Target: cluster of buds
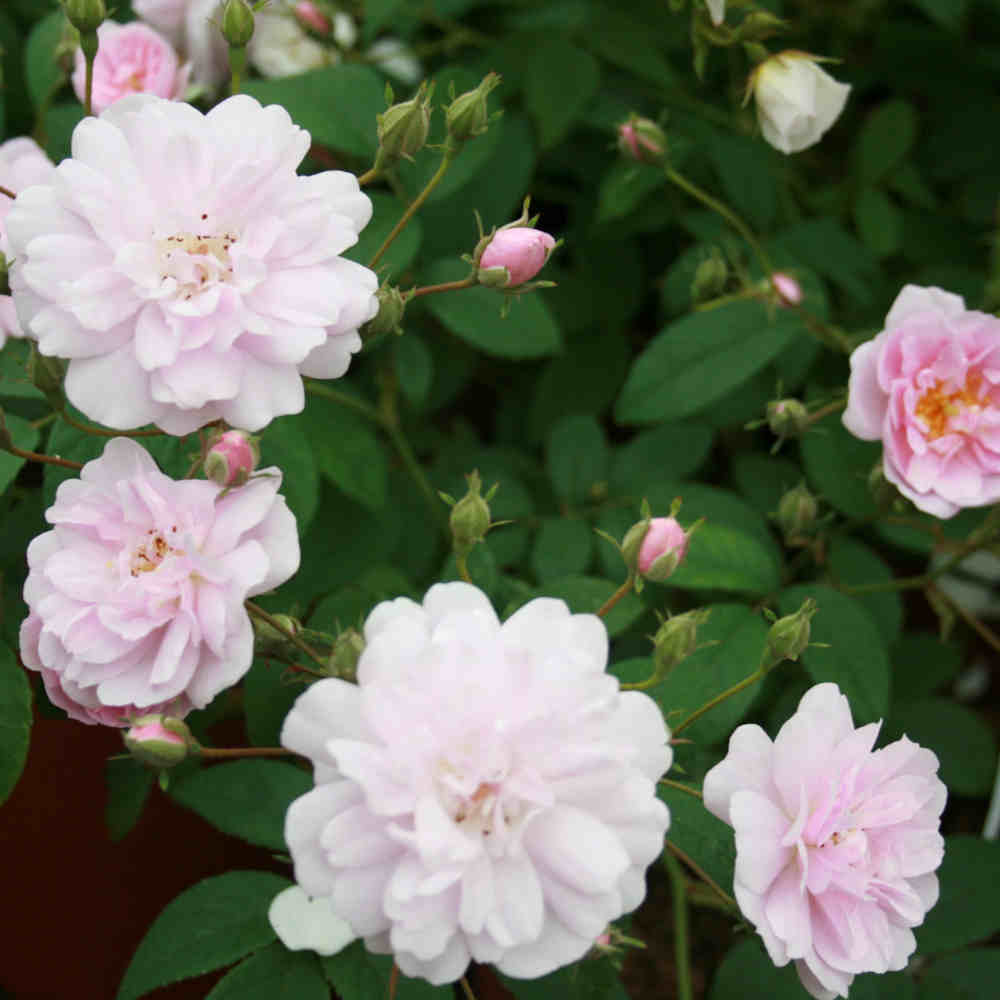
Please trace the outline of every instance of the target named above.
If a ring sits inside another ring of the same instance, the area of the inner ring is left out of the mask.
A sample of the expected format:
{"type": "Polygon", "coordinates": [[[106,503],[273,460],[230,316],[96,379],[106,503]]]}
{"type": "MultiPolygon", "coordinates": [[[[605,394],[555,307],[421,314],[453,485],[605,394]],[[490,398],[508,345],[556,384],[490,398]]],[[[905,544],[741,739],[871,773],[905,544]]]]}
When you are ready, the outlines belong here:
{"type": "Polygon", "coordinates": [[[466,495],[457,501],[446,493],[440,493],[441,498],[452,507],[449,520],[453,544],[453,550],[457,558],[464,560],[475,546],[484,540],[487,533],[493,525],[489,504],[500,485],[495,483],[487,492],[484,497],[481,492],[482,482],[478,472],[475,470],[466,476],[468,487],[466,495]]]}
{"type": "Polygon", "coordinates": [[[811,598],[806,598],[800,608],[792,614],[775,620],[768,631],[761,667],[765,672],[772,669],[786,659],[796,661],[810,644],[811,620],[818,609],[816,602],[811,598]]]}
{"type": "Polygon", "coordinates": [[[204,466],[206,477],[220,486],[227,488],[234,488],[244,485],[249,479],[260,460],[258,438],[244,431],[238,430],[227,430],[217,435],[211,442],[205,457],[204,466]]]}
{"type": "Polygon", "coordinates": [[[431,99],[434,87],[422,81],[413,98],[393,105],[393,89],[387,83],[386,90],[387,110],[376,116],[378,148],[373,168],[379,175],[402,159],[411,160],[426,144],[429,133],[432,110],[431,99]]]}
{"type": "Polygon", "coordinates": [[[182,720],[158,714],[150,714],[133,719],[130,727],[123,735],[125,747],[133,758],[149,766],[157,768],[170,768],[184,761],[192,751],[197,752],[198,745],[187,726],[182,720]]]}
{"type": "Polygon", "coordinates": [[[480,224],[480,238],[470,261],[476,269],[476,279],[479,284],[515,294],[521,294],[538,288],[552,287],[553,283],[545,281],[531,282],[532,278],[540,271],[559,244],[551,235],[533,227],[539,217],[529,217],[530,198],[526,198],[519,218],[483,236],[480,224]]]}
{"type": "Polygon", "coordinates": [[[702,522],[698,521],[685,531],[676,519],[681,504],[680,499],[675,499],[668,517],[654,517],[647,501],[643,500],[640,509],[642,519],[630,528],[619,545],[615,540],[611,539],[619,548],[629,573],[634,577],[636,590],[640,592],[644,580],[660,583],[666,581],[680,566],[687,554],[690,537],[702,522]]]}

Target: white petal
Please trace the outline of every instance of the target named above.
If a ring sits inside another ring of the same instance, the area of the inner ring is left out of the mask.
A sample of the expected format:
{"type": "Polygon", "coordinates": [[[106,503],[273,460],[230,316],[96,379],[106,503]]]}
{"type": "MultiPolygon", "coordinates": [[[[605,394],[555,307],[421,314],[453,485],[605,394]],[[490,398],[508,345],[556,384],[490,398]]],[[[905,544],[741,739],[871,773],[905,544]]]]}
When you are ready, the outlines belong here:
{"type": "Polygon", "coordinates": [[[274,931],[285,946],[291,950],[312,950],[323,956],[334,955],[355,939],[355,935],[348,923],[335,914],[327,898],[311,899],[301,887],[295,885],[284,890],[275,897],[268,910],[268,918],[274,931]]]}

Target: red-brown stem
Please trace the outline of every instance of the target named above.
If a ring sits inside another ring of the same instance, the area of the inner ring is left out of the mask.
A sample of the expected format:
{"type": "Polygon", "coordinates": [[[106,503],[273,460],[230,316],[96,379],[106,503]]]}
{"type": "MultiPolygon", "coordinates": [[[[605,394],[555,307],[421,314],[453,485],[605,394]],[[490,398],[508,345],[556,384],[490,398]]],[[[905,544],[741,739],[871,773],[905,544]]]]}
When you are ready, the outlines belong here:
{"type": "Polygon", "coordinates": [[[52,456],[24,450],[23,450],[11,444],[4,449],[10,453],[27,460],[43,463],[56,465],[76,470],[83,469],[83,464],[72,460],[68,460],[57,456],[52,456]]]}
{"type": "Polygon", "coordinates": [[[0,186],[0,194],[4,195],[11,199],[16,199],[16,194],[12,191],[4,186],[0,186]]]}
{"type": "Polygon", "coordinates": [[[106,437],[129,437],[136,438],[143,437],[162,436],[166,433],[159,429],[131,430],[113,430],[99,427],[78,421],[63,410],[59,415],[66,423],[75,428],[89,434],[106,437]]]}
{"type": "Polygon", "coordinates": [[[268,758],[294,756],[300,756],[282,747],[248,747],[226,748],[211,748],[201,747],[197,752],[197,756],[210,760],[219,760],[249,758],[268,758]]]}
{"type": "Polygon", "coordinates": [[[634,578],[631,574],[626,580],[608,599],[596,612],[598,616],[603,617],[611,611],[615,605],[627,595],[632,590],[634,583],[634,578]]]}
{"type": "Polygon", "coordinates": [[[408,293],[407,298],[413,298],[436,293],[460,290],[466,288],[473,287],[476,283],[474,276],[464,279],[416,288],[408,293]]]}
{"type": "Polygon", "coordinates": [[[398,984],[400,972],[398,966],[394,963],[391,971],[388,992],[388,996],[389,1000],[395,1000],[398,984]]]}

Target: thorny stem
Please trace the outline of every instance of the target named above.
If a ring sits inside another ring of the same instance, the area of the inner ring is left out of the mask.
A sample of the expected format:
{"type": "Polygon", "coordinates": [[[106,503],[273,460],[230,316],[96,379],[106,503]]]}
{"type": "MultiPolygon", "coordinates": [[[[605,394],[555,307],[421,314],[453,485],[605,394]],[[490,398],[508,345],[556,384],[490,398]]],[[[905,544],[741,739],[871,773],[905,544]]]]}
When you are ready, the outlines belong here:
{"type": "Polygon", "coordinates": [[[668,839],[666,845],[667,850],[688,867],[699,878],[714,891],[719,898],[730,908],[737,908],[736,900],[722,889],[692,858],[668,839]]]}
{"type": "Polygon", "coordinates": [[[85,433],[105,437],[130,437],[135,438],[140,437],[163,436],[165,432],[158,429],[134,430],[111,430],[87,424],[77,420],[64,410],[58,412],[58,416],[71,426],[85,433]]]}
{"type": "Polygon", "coordinates": [[[0,185],[0,194],[1,194],[11,199],[16,199],[16,194],[12,191],[4,186],[0,185]]]}
{"type": "Polygon", "coordinates": [[[477,284],[475,276],[473,275],[463,279],[427,286],[412,289],[406,296],[406,299],[444,292],[461,290],[462,289],[473,287],[477,284]]]}
{"type": "Polygon", "coordinates": [[[265,610],[247,599],[244,603],[250,614],[267,623],[318,664],[323,670],[322,676],[326,676],[326,670],[327,664],[311,646],[298,636],[292,632],[273,616],[265,610]]]}
{"type": "Polygon", "coordinates": [[[630,574],[624,582],[607,600],[596,612],[599,617],[603,617],[609,613],[622,599],[630,593],[634,585],[634,575],[630,574]]]}
{"type": "Polygon", "coordinates": [[[201,747],[196,752],[196,756],[210,760],[223,760],[245,758],[267,758],[293,756],[300,756],[282,747],[248,747],[226,748],[211,748],[201,747]]]}
{"type": "Polygon", "coordinates": [[[443,178],[456,155],[455,151],[447,149],[437,170],[420,193],[407,208],[393,229],[388,235],[369,263],[368,267],[373,269],[392,243],[409,222],[443,178]]]}
{"type": "Polygon", "coordinates": [[[673,900],[674,934],[677,994],[678,1000],[693,1000],[689,951],[688,919],[686,893],[686,880],[682,869],[673,855],[668,852],[662,856],[671,881],[673,900]]]}
{"type": "Polygon", "coordinates": [[[758,668],[754,673],[740,681],[712,699],[694,712],[672,730],[672,735],[676,736],[699,718],[732,696],[738,693],[764,677],[766,671],[762,668],[758,668]]]}
{"type": "Polygon", "coordinates": [[[682,791],[690,795],[699,799],[703,798],[702,793],[697,789],[679,782],[664,778],[660,778],[659,784],[678,790],[682,791]]]}

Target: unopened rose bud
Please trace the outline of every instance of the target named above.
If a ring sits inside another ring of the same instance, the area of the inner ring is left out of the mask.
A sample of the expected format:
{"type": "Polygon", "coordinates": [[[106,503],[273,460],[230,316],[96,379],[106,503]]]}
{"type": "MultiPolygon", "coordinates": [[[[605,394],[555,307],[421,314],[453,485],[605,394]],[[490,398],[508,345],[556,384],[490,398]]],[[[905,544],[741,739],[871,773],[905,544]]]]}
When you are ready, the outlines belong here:
{"type": "Polygon", "coordinates": [[[728,263],[716,249],[708,258],[700,262],[696,269],[691,289],[692,302],[696,304],[716,297],[722,293],[728,280],[729,274],[728,263]]]}
{"type": "Polygon", "coordinates": [[[445,111],[448,135],[453,147],[458,147],[487,130],[490,118],[487,101],[488,94],[501,83],[500,75],[492,72],[487,74],[476,88],[460,95],[451,102],[445,111]]]}
{"type": "Polygon", "coordinates": [[[154,714],[138,717],[123,735],[125,745],[132,757],[148,765],[159,768],[173,767],[185,760],[195,742],[186,724],[178,719],[154,714]]]}
{"type": "Polygon", "coordinates": [[[742,42],[762,42],[780,33],[788,27],[788,23],[770,12],[765,10],[756,10],[749,13],[740,25],[737,34],[738,40],[742,42]]]}
{"type": "Polygon", "coordinates": [[[488,502],[493,490],[484,498],[481,494],[482,482],[477,470],[467,475],[468,493],[452,506],[449,522],[452,534],[454,551],[458,556],[467,556],[474,546],[483,540],[491,525],[491,514],[488,502]]]}
{"type": "Polygon", "coordinates": [[[293,8],[295,16],[302,26],[322,36],[329,35],[333,28],[332,22],[318,6],[310,0],[300,0],[293,8]]]}
{"type": "Polygon", "coordinates": [[[781,438],[796,438],[802,435],[808,429],[810,421],[807,407],[800,401],[794,398],[771,401],[767,405],[767,423],[773,434],[781,438]]]}
{"type": "Polygon", "coordinates": [[[375,317],[362,327],[362,334],[364,338],[370,338],[378,335],[392,333],[402,334],[401,322],[405,311],[406,301],[397,287],[385,284],[381,286],[376,293],[379,309],[375,317]]]}
{"type": "Polygon", "coordinates": [[[653,658],[655,683],[661,682],[678,665],[690,656],[697,648],[697,629],[708,620],[710,609],[696,609],[691,611],[672,616],[663,622],[653,638],[654,647],[653,658]]]}
{"type": "Polygon", "coordinates": [[[431,114],[430,94],[426,83],[421,83],[416,95],[410,100],[392,105],[384,112],[376,116],[379,147],[374,166],[375,172],[382,172],[402,158],[409,160],[425,146],[429,133],[431,114]]]}
{"type": "Polygon", "coordinates": [[[885,475],[883,462],[881,458],[873,467],[868,477],[868,488],[874,500],[880,511],[886,511],[901,499],[901,495],[895,485],[889,481],[885,475]]]}
{"type": "Polygon", "coordinates": [[[807,538],[814,530],[819,511],[819,502],[803,483],[786,492],[779,501],[776,519],[782,531],[786,544],[807,538]]]}
{"type": "Polygon", "coordinates": [[[638,162],[650,164],[659,164],[665,162],[667,151],[667,138],[663,129],[650,119],[634,115],[618,126],[618,148],[623,155],[638,162]]]}
{"type": "Polygon", "coordinates": [[[27,373],[33,385],[43,393],[50,404],[56,411],[62,411],[66,405],[64,383],[67,367],[67,362],[59,358],[42,355],[38,350],[36,345],[33,341],[27,365],[27,373]]]}
{"type": "Polygon", "coordinates": [[[638,572],[649,581],[656,582],[663,582],[673,574],[685,558],[688,549],[690,532],[686,532],[673,517],[660,517],[651,519],[648,529],[638,550],[637,563],[638,572]]]}
{"type": "Polygon", "coordinates": [[[809,644],[810,634],[810,621],[817,610],[817,603],[811,598],[807,598],[796,613],[777,619],[768,631],[762,665],[764,670],[769,670],[786,659],[796,661],[809,644]]]}
{"type": "Polygon", "coordinates": [[[226,0],[222,10],[221,29],[224,38],[232,48],[241,49],[245,48],[253,36],[254,32],[254,11],[246,0],[226,0]]]}
{"type": "Polygon", "coordinates": [[[300,622],[290,616],[282,614],[275,614],[271,616],[280,628],[273,625],[269,622],[255,616],[253,620],[254,634],[254,654],[264,657],[279,655],[297,654],[299,649],[290,641],[288,634],[295,636],[301,632],[302,626],[300,622]]]}
{"type": "Polygon", "coordinates": [[[360,632],[352,627],[340,633],[337,638],[331,651],[328,662],[330,671],[333,676],[349,681],[354,681],[356,677],[357,665],[365,646],[365,641],[360,632]]]}
{"type": "Polygon", "coordinates": [[[792,306],[801,304],[803,298],[803,291],[798,281],[790,275],[784,272],[774,272],[770,279],[772,287],[777,296],[779,305],[792,306]]]}
{"type": "Polygon", "coordinates": [[[765,59],[756,66],[749,81],[749,88],[756,100],[758,122],[765,140],[779,150],[787,154],[797,152],[814,145],[833,124],[845,106],[850,87],[837,81],[821,69],[816,58],[806,53],[789,50],[765,59]]]}
{"type": "Polygon", "coordinates": [[[107,10],[104,0],[64,0],[64,7],[67,18],[72,26],[83,35],[95,33],[97,29],[107,18],[107,10]]]}
{"type": "Polygon", "coordinates": [[[220,486],[227,487],[238,487],[246,483],[259,461],[259,449],[255,438],[243,431],[237,430],[230,430],[221,434],[210,447],[205,459],[204,466],[206,477],[220,486]]]}
{"type": "Polygon", "coordinates": [[[481,284],[497,288],[515,288],[534,277],[543,267],[556,244],[554,237],[541,230],[525,227],[498,230],[480,257],[478,279],[481,284]]]}

